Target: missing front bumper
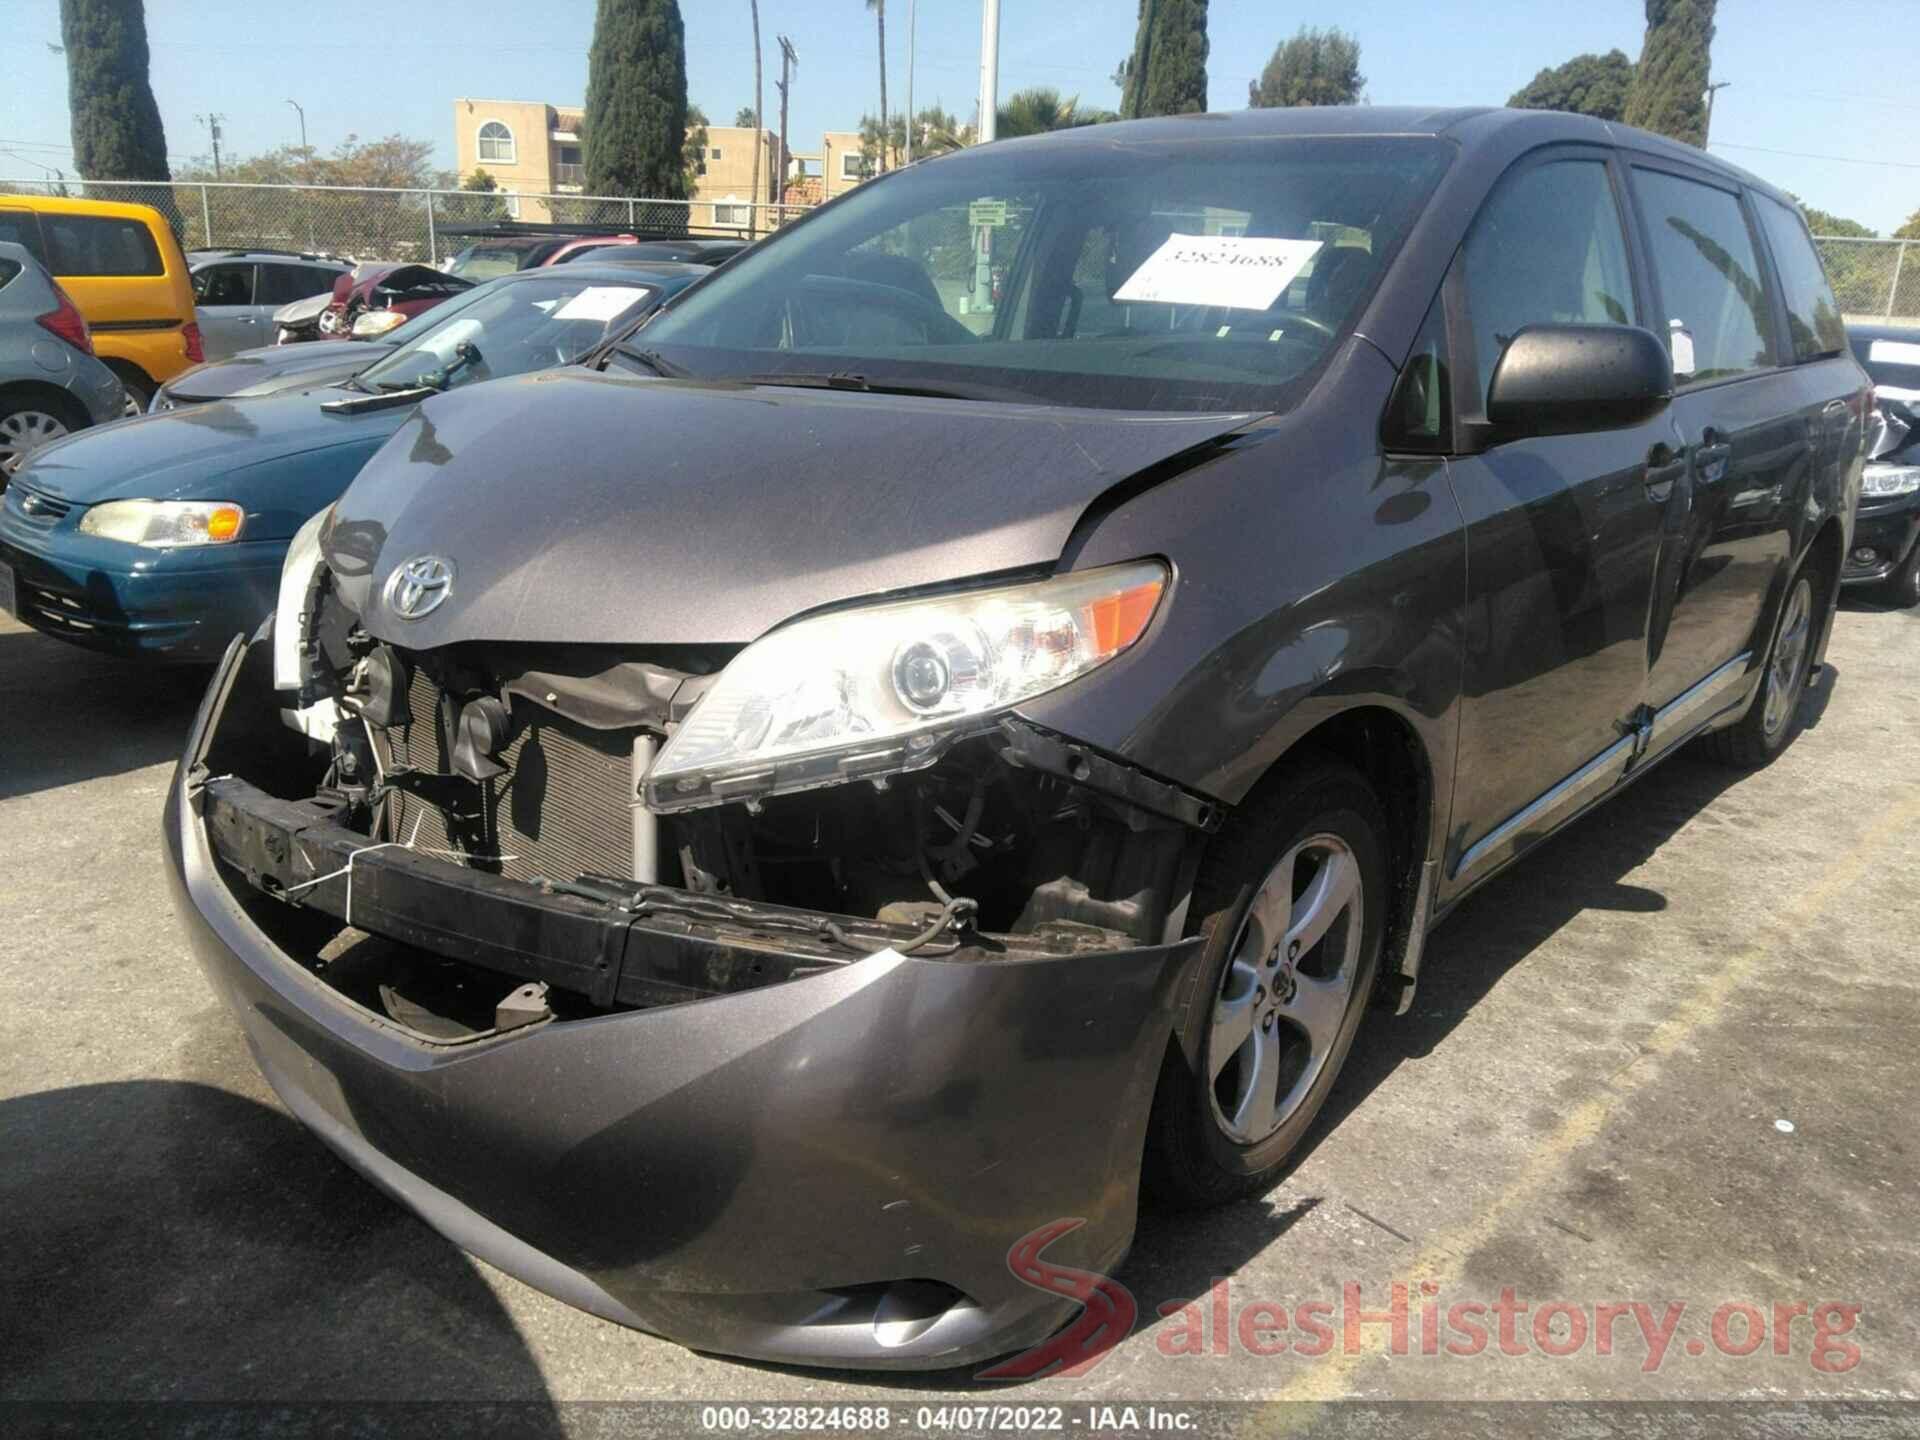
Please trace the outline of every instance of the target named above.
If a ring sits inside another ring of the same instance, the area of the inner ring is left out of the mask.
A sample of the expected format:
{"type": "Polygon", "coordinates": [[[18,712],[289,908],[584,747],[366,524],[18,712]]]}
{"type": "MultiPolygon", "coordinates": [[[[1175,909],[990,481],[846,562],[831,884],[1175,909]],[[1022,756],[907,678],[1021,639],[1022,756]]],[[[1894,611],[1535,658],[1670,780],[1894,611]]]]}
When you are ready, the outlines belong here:
{"type": "MultiPolygon", "coordinates": [[[[792,1363],[916,1369],[969,1364],[1036,1341],[1073,1314],[1073,1302],[1023,1284],[1006,1265],[1009,1248],[1044,1223],[1075,1217],[1087,1222],[1048,1250],[1050,1261],[1099,1270],[1115,1265],[1131,1240],[1146,1112],[1170,1035],[1174,988],[1196,942],[1051,955],[958,950],[942,959],[884,951],[773,984],[713,990],[713,946],[815,959],[798,937],[674,936],[642,916],[621,929],[622,977],[698,976],[705,990],[675,1003],[550,1024],[453,1047],[422,1043],[332,989],[271,939],[261,907],[288,908],[215,857],[222,812],[270,820],[278,803],[237,782],[197,783],[208,819],[188,803],[189,777],[232,686],[237,647],[216,678],[170,798],[165,826],[176,900],[203,968],[236,1015],[262,1071],[296,1115],[347,1159],[459,1244],[533,1285],[594,1312],[704,1349],[792,1363]],[[951,1296],[948,1306],[903,1321],[901,1296],[951,1296]]],[[[527,887],[397,851],[353,876],[356,925],[414,920],[446,940],[519,956],[569,954],[558,919],[590,903],[558,895],[534,906],[527,887]],[[452,883],[434,867],[471,881],[460,926],[418,920],[417,887],[452,883]]],[[[317,841],[310,828],[288,833],[293,846],[317,841]]],[[[251,830],[265,855],[272,823],[251,830]]]]}

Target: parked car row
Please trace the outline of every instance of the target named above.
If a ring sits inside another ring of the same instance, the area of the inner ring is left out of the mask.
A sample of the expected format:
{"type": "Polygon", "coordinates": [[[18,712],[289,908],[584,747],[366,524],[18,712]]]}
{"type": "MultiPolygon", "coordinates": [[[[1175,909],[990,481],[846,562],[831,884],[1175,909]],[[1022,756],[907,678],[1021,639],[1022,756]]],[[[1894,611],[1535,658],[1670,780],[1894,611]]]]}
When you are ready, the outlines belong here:
{"type": "Polygon", "coordinates": [[[718,267],[645,261],[638,241],[530,269],[553,236],[483,235],[454,263],[503,271],[361,348],[289,346],[174,379],[157,413],[47,445],[19,469],[0,509],[0,605],[73,644],[216,663],[165,805],[167,866],[190,941],[276,1093],[328,1146],[472,1252],[583,1309],[702,1349],[790,1363],[875,1369],[966,1366],[1043,1342],[1074,1314],[1073,1298],[1032,1278],[1051,1262],[1109,1274],[1131,1244],[1139,1195],[1214,1205],[1270,1187],[1319,1117],[1368,1009],[1408,1010],[1431,928],[1545,839],[1694,741],[1731,766],[1765,766],[1794,740],[1844,581],[1869,544],[1862,477],[1902,469],[1894,370],[1875,408],[1803,218],[1787,194],[1703,151],[1583,116],[1373,107],[1288,109],[1110,124],[972,148],[884,175],[718,267]]]}

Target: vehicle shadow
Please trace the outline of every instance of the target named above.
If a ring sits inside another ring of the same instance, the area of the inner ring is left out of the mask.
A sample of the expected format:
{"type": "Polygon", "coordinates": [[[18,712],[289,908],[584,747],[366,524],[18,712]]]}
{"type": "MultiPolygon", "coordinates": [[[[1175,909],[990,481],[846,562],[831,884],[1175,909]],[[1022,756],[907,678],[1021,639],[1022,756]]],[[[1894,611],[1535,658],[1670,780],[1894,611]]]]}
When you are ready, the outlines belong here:
{"type": "Polygon", "coordinates": [[[179,1423],[201,1434],[258,1434],[310,1406],[347,1430],[355,1409],[417,1411],[429,1399],[444,1423],[448,1401],[479,1422],[488,1404],[510,1410],[515,1434],[563,1433],[541,1373],[499,1302],[462,1254],[331,1156],[283,1112],[210,1085],[173,1080],[72,1086],[0,1101],[0,1234],[8,1259],[7,1303],[0,1305],[0,1397],[12,1421],[29,1421],[36,1407],[77,1401],[100,1405],[74,1433],[141,1427],[133,1407],[180,1404],[179,1423]]]}
{"type": "Polygon", "coordinates": [[[0,628],[0,801],[99,777],[122,774],[172,760],[178,753],[210,677],[205,667],[147,665],[91,653],[24,629],[0,628]]]}

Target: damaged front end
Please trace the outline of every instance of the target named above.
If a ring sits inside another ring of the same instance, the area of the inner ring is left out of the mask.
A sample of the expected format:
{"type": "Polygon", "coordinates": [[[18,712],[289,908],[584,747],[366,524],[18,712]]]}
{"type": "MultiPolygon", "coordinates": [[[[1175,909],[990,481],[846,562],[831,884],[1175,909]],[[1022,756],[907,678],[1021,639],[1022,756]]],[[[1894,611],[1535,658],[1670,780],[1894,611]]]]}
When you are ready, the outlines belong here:
{"type": "Polygon", "coordinates": [[[181,900],[205,965],[240,1016],[264,1072],[293,1110],[347,1158],[472,1251],[584,1308],[706,1349],[810,1364],[919,1367],[970,1363],[1038,1340],[1072,1313],[1071,1301],[1024,1285],[1006,1266],[1013,1244],[1056,1219],[1087,1222],[1048,1252],[1059,1262],[1109,1268],[1130,1242],[1141,1144],[1183,962],[1184,896],[1214,809],[1208,801],[1019,719],[1007,656],[1070,678],[1082,652],[1122,650],[1150,624],[1164,570],[937,598],[932,650],[898,639],[893,606],[797,622],[782,645],[643,647],[460,643],[416,651],[375,635],[337,590],[310,537],[290,565],[278,623],[228,656],[197,725],[168,824],[181,900]],[[824,622],[847,670],[794,681],[793,633],[824,622]],[[886,724],[853,677],[876,643],[905,703],[886,724]]]}

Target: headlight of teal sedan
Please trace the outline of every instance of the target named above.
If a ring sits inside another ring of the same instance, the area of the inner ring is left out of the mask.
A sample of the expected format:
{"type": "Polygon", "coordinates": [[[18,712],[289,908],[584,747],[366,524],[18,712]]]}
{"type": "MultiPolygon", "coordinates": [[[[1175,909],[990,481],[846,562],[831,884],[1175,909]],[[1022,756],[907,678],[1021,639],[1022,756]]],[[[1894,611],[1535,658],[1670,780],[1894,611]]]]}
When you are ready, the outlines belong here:
{"type": "Polygon", "coordinates": [[[150,548],[166,549],[226,544],[238,540],[244,528],[245,512],[241,506],[228,501],[191,501],[120,500],[103,503],[85,511],[78,527],[82,533],[150,548]]]}

